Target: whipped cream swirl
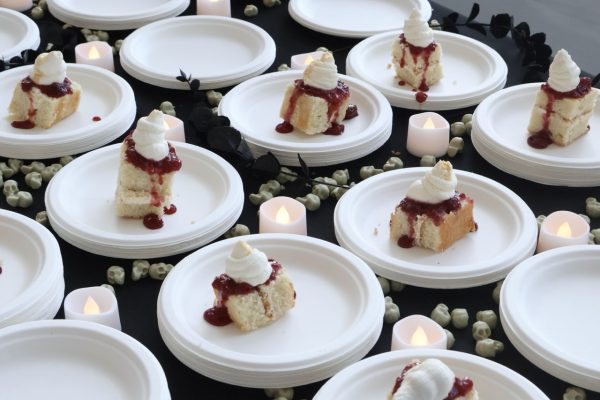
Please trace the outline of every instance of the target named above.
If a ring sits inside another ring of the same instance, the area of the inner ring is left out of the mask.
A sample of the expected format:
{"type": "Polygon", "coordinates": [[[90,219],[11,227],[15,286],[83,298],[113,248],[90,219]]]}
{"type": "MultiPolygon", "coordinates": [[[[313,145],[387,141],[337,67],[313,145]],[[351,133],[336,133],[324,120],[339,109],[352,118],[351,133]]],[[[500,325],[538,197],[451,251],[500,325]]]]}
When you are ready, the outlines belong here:
{"type": "Polygon", "coordinates": [[[136,127],[132,135],[135,145],[135,150],[144,157],[156,161],[160,161],[168,155],[169,151],[168,143],[165,138],[165,134],[167,129],[165,125],[164,116],[162,112],[158,110],[153,110],[147,117],[143,117],[138,120],[136,127]]]}
{"type": "Polygon", "coordinates": [[[59,51],[53,51],[49,53],[43,53],[38,56],[35,61],[33,70],[30,76],[32,81],[39,85],[49,85],[53,83],[62,83],[66,77],[66,64],[63,59],[63,54],[59,51]]]}
{"type": "Polygon", "coordinates": [[[225,269],[225,273],[236,282],[240,283],[244,282],[253,286],[259,285],[263,283],[268,279],[272,272],[272,267],[266,255],[258,249],[253,248],[244,241],[240,239],[235,245],[226,261],[225,269]]]}
{"type": "Polygon", "coordinates": [[[561,48],[556,54],[549,68],[549,77],[547,82],[551,88],[559,92],[568,92],[575,89],[578,85],[580,81],[580,77],[579,77],[581,70],[573,60],[567,51],[561,48]]]}
{"type": "Polygon", "coordinates": [[[427,359],[422,362],[414,366],[405,373],[402,383],[398,389],[393,395],[392,400],[438,400],[445,399],[448,395],[453,386],[455,375],[443,362],[437,359],[427,359]]]}
{"type": "Polygon", "coordinates": [[[321,56],[320,60],[316,60],[309,64],[305,69],[303,79],[305,84],[309,86],[324,90],[329,90],[334,89],[337,85],[338,80],[337,67],[331,52],[326,52],[321,56]]]}
{"type": "Polygon", "coordinates": [[[433,31],[428,24],[423,18],[418,9],[414,8],[411,13],[408,19],[405,20],[403,30],[406,41],[413,46],[422,47],[428,47],[433,41],[433,31]]]}
{"type": "Polygon", "coordinates": [[[406,196],[414,200],[426,203],[435,204],[449,199],[454,196],[457,183],[457,179],[453,171],[452,164],[447,161],[438,161],[434,167],[430,171],[426,173],[424,177],[412,183],[407,190],[406,196]]]}

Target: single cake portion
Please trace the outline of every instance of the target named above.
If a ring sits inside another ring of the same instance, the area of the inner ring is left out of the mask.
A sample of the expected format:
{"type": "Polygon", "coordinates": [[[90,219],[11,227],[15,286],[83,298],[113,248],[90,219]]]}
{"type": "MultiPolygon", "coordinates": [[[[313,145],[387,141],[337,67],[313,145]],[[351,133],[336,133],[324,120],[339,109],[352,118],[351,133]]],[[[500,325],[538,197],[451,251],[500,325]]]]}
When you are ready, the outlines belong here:
{"type": "Polygon", "coordinates": [[[528,144],[535,148],[544,148],[553,143],[562,146],[566,146],[589,131],[589,123],[599,92],[591,86],[591,79],[586,77],[579,77],[580,69],[565,50],[561,49],[557,53],[552,62],[549,69],[549,77],[546,83],[542,84],[537,93],[528,127],[529,134],[528,144]]]}
{"type": "Polygon", "coordinates": [[[409,17],[404,24],[403,32],[399,37],[394,39],[392,46],[392,57],[397,79],[400,85],[409,85],[415,90],[424,92],[430,89],[428,88],[438,82],[442,77],[442,66],[441,61],[442,53],[442,49],[440,44],[434,41],[433,35],[433,31],[417,9],[413,9],[409,17]]]}
{"type": "Polygon", "coordinates": [[[399,376],[397,377],[392,389],[388,394],[387,400],[479,400],[478,393],[474,387],[473,382],[469,377],[459,378],[455,376],[448,366],[438,359],[426,359],[423,361],[416,360],[406,365],[399,376]]]}
{"type": "Polygon", "coordinates": [[[331,52],[325,52],[320,60],[316,60],[309,64],[304,71],[303,79],[298,79],[287,85],[280,110],[280,116],[285,121],[275,127],[279,133],[289,133],[295,128],[309,135],[314,135],[320,133],[338,135],[342,133],[344,129],[341,121],[357,116],[355,105],[349,108],[350,94],[348,86],[338,78],[337,67],[331,52]]]}
{"type": "Polygon", "coordinates": [[[151,229],[162,228],[162,217],[164,213],[171,214],[177,210],[171,203],[173,177],[176,171],[180,170],[182,164],[174,149],[165,139],[166,130],[163,112],[154,109],[148,117],[140,118],[134,131],[126,137],[120,149],[120,162],[117,188],[116,193],[116,205],[117,215],[121,217],[138,218],[144,218],[144,225],[151,229]]]}
{"type": "Polygon", "coordinates": [[[212,284],[215,297],[214,306],[204,312],[204,319],[211,324],[218,326],[223,326],[233,322],[241,331],[250,331],[267,325],[279,319],[289,310],[294,307],[296,295],[294,287],[285,270],[278,262],[268,259],[264,253],[251,247],[244,241],[238,241],[226,261],[225,273],[216,277],[212,284]]]}
{"type": "Polygon", "coordinates": [[[400,247],[408,248],[416,246],[441,252],[468,233],[478,229],[473,217],[473,200],[463,193],[456,193],[457,180],[450,162],[444,161],[439,161],[436,165],[420,179],[412,183],[409,187],[405,197],[396,207],[390,218],[390,238],[397,242],[400,247]]]}
{"type": "Polygon", "coordinates": [[[54,51],[41,54],[37,57],[31,74],[19,82],[14,90],[12,99],[9,105],[9,118],[12,122],[11,125],[16,128],[30,129],[36,126],[44,128],[49,128],[58,122],[74,113],[78,107],[81,94],[81,86],[77,83],[70,80],[66,76],[66,64],[60,51],[54,51]]]}

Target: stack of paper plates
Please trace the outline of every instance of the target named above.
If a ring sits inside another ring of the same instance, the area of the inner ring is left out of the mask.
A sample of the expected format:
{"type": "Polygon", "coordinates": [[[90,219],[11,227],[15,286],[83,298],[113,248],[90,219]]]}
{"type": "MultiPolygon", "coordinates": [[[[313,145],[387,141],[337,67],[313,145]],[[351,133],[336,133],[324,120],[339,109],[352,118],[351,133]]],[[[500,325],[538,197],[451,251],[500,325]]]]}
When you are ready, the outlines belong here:
{"type": "MultiPolygon", "coordinates": [[[[127,82],[116,74],[98,67],[79,64],[67,64],[67,77],[81,85],[82,89],[79,107],[73,114],[49,128],[18,129],[11,126],[11,122],[6,118],[0,118],[0,156],[27,159],[44,159],[85,152],[100,147],[122,135],[131,126],[136,114],[136,104],[133,91],[127,82]],[[99,117],[100,121],[94,121],[95,117],[99,117]]],[[[3,72],[0,82],[0,109],[7,110],[14,90],[21,80],[30,74],[33,66],[24,66],[3,72]]]]}
{"type": "Polygon", "coordinates": [[[36,50],[40,43],[40,35],[38,26],[33,20],[24,14],[4,7],[0,7],[0,58],[6,61],[15,56],[20,55],[21,51],[28,49],[32,49],[36,50]]]}
{"type": "Polygon", "coordinates": [[[53,318],[60,307],[64,294],[63,263],[58,243],[53,235],[44,227],[36,221],[16,213],[0,209],[0,231],[2,235],[0,242],[0,328],[27,321],[53,318]]]}
{"type": "Polygon", "coordinates": [[[297,294],[296,305],[279,320],[270,325],[251,332],[242,332],[232,324],[224,327],[212,326],[203,319],[203,312],[213,306],[214,294],[211,285],[213,279],[225,271],[225,261],[239,237],[218,242],[203,248],[183,259],[169,275],[161,287],[157,309],[160,333],[167,346],[180,361],[197,372],[219,381],[240,386],[266,388],[297,386],[325,379],[365,356],[378,339],[382,328],[384,305],[381,289],[374,274],[360,259],[341,248],[325,241],[300,235],[282,234],[263,234],[243,237],[248,243],[278,261],[287,271],[297,294]]]}
{"type": "Polygon", "coordinates": [[[45,201],[50,222],[57,234],[75,246],[92,253],[121,258],[155,258],[185,252],[199,247],[219,237],[236,222],[243,208],[244,196],[242,182],[236,170],[224,160],[210,151],[185,143],[173,143],[183,167],[174,177],[172,202],[177,206],[177,213],[163,216],[164,227],[156,230],[147,229],[139,219],[119,218],[116,214],[114,199],[117,183],[119,163],[119,144],[96,150],[77,158],[62,169],[51,181],[46,191],[45,201]]]}
{"type": "Polygon", "coordinates": [[[596,186],[600,184],[600,107],[595,108],[589,121],[590,131],[572,143],[564,147],[553,144],[544,149],[534,149],[527,144],[528,133],[527,128],[536,94],[542,83],[531,83],[503,89],[484,100],[477,108],[473,117],[472,142],[482,157],[498,168],[510,174],[539,183],[562,186],[596,186]]]}
{"type": "Polygon", "coordinates": [[[350,102],[358,107],[359,116],[344,122],[345,130],[341,135],[335,136],[319,134],[315,135],[307,135],[297,130],[287,134],[278,133],[274,128],[283,120],[278,115],[287,85],[297,79],[302,78],[302,71],[287,71],[262,75],[240,84],[226,94],[220,104],[219,113],[229,117],[232,126],[241,131],[253,154],[257,157],[271,151],[283,165],[299,166],[297,154],[301,155],[305,162],[310,166],[320,166],[337,164],[357,159],[374,151],[384,144],[391,135],[393,115],[391,107],[385,98],[372,86],[358,79],[343,75],[338,78],[349,86],[351,97],[350,102]]]}
{"type": "Polygon", "coordinates": [[[48,7],[51,14],[58,19],[73,25],[92,29],[113,30],[119,30],[134,29],[154,21],[178,15],[184,11],[189,5],[189,0],[130,0],[126,1],[116,0],[108,0],[89,2],[81,2],[74,0],[48,0],[48,7]]]}

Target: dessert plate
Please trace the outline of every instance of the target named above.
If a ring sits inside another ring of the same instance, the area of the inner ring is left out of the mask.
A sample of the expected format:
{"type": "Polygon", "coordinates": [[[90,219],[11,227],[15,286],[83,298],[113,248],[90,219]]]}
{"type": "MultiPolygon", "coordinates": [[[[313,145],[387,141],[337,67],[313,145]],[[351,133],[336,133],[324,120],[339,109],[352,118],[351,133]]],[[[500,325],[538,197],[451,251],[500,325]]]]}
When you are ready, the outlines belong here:
{"type": "Polygon", "coordinates": [[[417,8],[426,21],[430,19],[432,10],[428,0],[372,0],[367,2],[358,0],[290,0],[288,7],[289,15],[297,22],[307,28],[315,31],[342,37],[361,38],[402,27],[405,19],[409,16],[413,8],[417,8]],[[370,18],[363,18],[368,14],[370,18]]]}
{"type": "Polygon", "coordinates": [[[19,67],[3,72],[0,82],[0,109],[5,113],[0,120],[0,156],[29,159],[43,159],[84,152],[101,146],[112,141],[121,135],[131,126],[136,114],[136,104],[133,91],[125,80],[113,73],[98,67],[79,64],[67,64],[67,76],[82,86],[82,92],[79,106],[75,113],[47,129],[37,127],[29,130],[13,128],[6,114],[15,86],[32,71],[32,66],[19,67]],[[100,121],[93,121],[96,116],[101,117],[100,121]]]}
{"type": "Polygon", "coordinates": [[[189,0],[130,0],[126,1],[116,0],[90,1],[82,2],[75,0],[48,0],[48,7],[51,14],[61,21],[77,26],[83,26],[91,29],[118,30],[135,29],[154,21],[178,15],[184,11],[189,5],[189,0]]]}
{"type": "Polygon", "coordinates": [[[503,327],[509,339],[521,354],[538,367],[560,379],[596,392],[600,391],[600,344],[597,339],[597,333],[600,329],[600,321],[596,318],[597,306],[600,302],[600,271],[597,266],[600,255],[600,247],[591,245],[579,245],[559,248],[540,253],[521,263],[509,273],[502,287],[500,305],[500,314],[503,327]]]}
{"type": "Polygon", "coordinates": [[[126,72],[135,78],[156,86],[173,89],[189,90],[188,84],[175,80],[180,73],[180,69],[200,81],[200,89],[210,89],[231,86],[265,71],[275,60],[275,42],[264,30],[253,24],[234,18],[211,16],[186,16],[184,17],[172,18],[150,24],[133,32],[124,41],[120,51],[121,63],[126,72]]]}
{"type": "Polygon", "coordinates": [[[426,92],[428,96],[424,103],[418,103],[410,86],[399,86],[392,63],[391,49],[393,41],[403,32],[398,30],[376,35],[359,42],[350,52],[346,60],[346,70],[347,74],[371,83],[395,106],[411,109],[443,110],[460,108],[475,105],[492,93],[502,88],[506,82],[508,68],[501,56],[492,48],[478,41],[462,35],[439,31],[434,31],[434,40],[442,45],[443,78],[426,92]]]}
{"type": "Polygon", "coordinates": [[[73,400],[85,398],[91,400],[109,399],[116,400],[170,400],[170,396],[166,378],[161,366],[152,353],[139,342],[120,331],[95,323],[72,320],[51,320],[24,323],[0,330],[0,382],[4,397],[8,399],[38,399],[43,398],[73,400]]]}
{"type": "Polygon", "coordinates": [[[37,49],[40,43],[40,33],[37,24],[30,18],[24,14],[4,7],[0,7],[0,58],[6,61],[15,56],[20,55],[21,51],[28,49],[37,49]]]}
{"type": "Polygon", "coordinates": [[[160,332],[166,344],[176,357],[190,368],[213,379],[232,384],[256,388],[297,386],[324,379],[365,356],[377,340],[381,331],[384,306],[380,287],[374,275],[364,262],[346,250],[322,240],[300,235],[286,234],[262,234],[243,237],[249,244],[280,262],[289,274],[297,294],[296,305],[279,320],[270,325],[251,332],[242,332],[232,324],[218,328],[204,321],[202,313],[213,305],[214,295],[211,285],[214,278],[224,272],[225,261],[239,237],[214,243],[191,254],[178,263],[163,283],[158,300],[157,312],[160,332]]]}
{"type": "Polygon", "coordinates": [[[219,106],[220,114],[228,116],[232,126],[241,131],[256,156],[272,151],[283,163],[281,157],[296,161],[291,165],[298,165],[297,152],[313,166],[329,165],[353,160],[370,153],[383,144],[391,136],[392,122],[392,109],[386,99],[372,86],[355,78],[340,75],[340,79],[348,84],[351,95],[351,103],[357,105],[359,116],[344,122],[345,130],[340,136],[324,135],[307,135],[297,130],[287,134],[278,133],[275,128],[282,120],[279,115],[282,100],[287,85],[295,80],[302,78],[302,71],[286,71],[267,74],[253,78],[236,86],[225,95],[219,106]]]}
{"type": "Polygon", "coordinates": [[[490,179],[470,172],[455,170],[458,181],[457,191],[465,193],[474,200],[474,217],[479,229],[468,234],[442,253],[416,247],[408,249],[399,247],[395,241],[389,238],[389,216],[404,197],[409,185],[414,181],[421,178],[430,168],[417,167],[391,171],[371,177],[350,189],[338,202],[334,214],[335,235],[341,246],[350,250],[366,261],[377,274],[389,279],[416,286],[432,288],[461,288],[487,284],[501,279],[517,264],[534,253],[537,240],[537,222],[532,212],[522,199],[509,189],[490,179]]]}
{"type": "Polygon", "coordinates": [[[547,396],[531,382],[514,371],[502,365],[487,359],[467,353],[436,349],[409,349],[380,354],[367,358],[356,363],[337,374],[323,385],[312,400],[343,399],[347,400],[384,399],[391,390],[403,367],[415,359],[435,358],[442,361],[459,377],[467,376],[471,378],[481,399],[492,400],[517,399],[524,400],[550,400],[547,396]]]}
{"type": "Polygon", "coordinates": [[[177,213],[163,216],[164,227],[156,230],[146,229],[141,220],[120,218],[116,215],[114,199],[118,176],[120,144],[104,147],[77,158],[62,169],[51,181],[47,188],[45,198],[48,215],[53,228],[63,239],[82,249],[93,253],[122,258],[158,257],[176,254],[197,248],[217,238],[233,225],[241,213],[244,199],[242,182],[237,172],[230,164],[212,152],[193,145],[178,142],[173,144],[182,163],[182,168],[175,176],[173,186],[173,202],[177,207],[177,213]]]}
{"type": "Polygon", "coordinates": [[[64,293],[63,267],[61,253],[57,240],[45,227],[31,219],[16,213],[0,209],[0,231],[2,235],[0,242],[0,328],[10,325],[36,319],[53,318],[60,307],[64,293]]]}

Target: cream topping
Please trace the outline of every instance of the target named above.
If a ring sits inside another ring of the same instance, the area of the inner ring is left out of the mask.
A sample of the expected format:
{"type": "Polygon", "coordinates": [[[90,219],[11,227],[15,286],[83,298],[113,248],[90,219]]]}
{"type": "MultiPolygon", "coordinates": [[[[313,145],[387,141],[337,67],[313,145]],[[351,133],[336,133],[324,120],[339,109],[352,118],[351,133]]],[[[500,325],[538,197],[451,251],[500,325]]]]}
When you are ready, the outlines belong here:
{"type": "Polygon", "coordinates": [[[445,161],[438,161],[434,167],[430,171],[426,173],[424,177],[412,183],[407,190],[406,196],[414,200],[426,203],[434,204],[449,199],[454,196],[457,183],[457,179],[454,173],[451,162],[445,161]]]}
{"type": "Polygon", "coordinates": [[[31,73],[30,77],[32,81],[39,85],[49,85],[53,83],[62,83],[66,77],[66,64],[63,59],[63,54],[59,51],[53,51],[49,53],[43,53],[38,56],[35,61],[32,73],[31,73]]]}
{"type": "Polygon", "coordinates": [[[555,56],[549,68],[549,77],[547,82],[551,88],[559,92],[568,92],[575,89],[578,85],[580,81],[579,77],[581,70],[573,60],[567,51],[563,49],[560,49],[555,56]]]}
{"type": "Polygon", "coordinates": [[[338,80],[337,67],[331,52],[325,52],[318,61],[316,60],[309,64],[305,69],[303,79],[305,84],[309,86],[324,90],[329,90],[334,89],[337,85],[338,80]]]}
{"type": "Polygon", "coordinates": [[[135,150],[144,157],[156,161],[160,161],[168,155],[169,151],[168,143],[165,138],[165,134],[167,129],[165,125],[164,116],[162,112],[158,110],[153,110],[147,117],[143,117],[138,120],[136,127],[132,135],[135,145],[135,150]]]}
{"type": "Polygon", "coordinates": [[[399,388],[393,395],[392,400],[441,400],[446,398],[453,386],[455,375],[443,362],[437,359],[427,359],[422,362],[414,366],[404,374],[404,378],[399,388]]]}
{"type": "Polygon", "coordinates": [[[424,19],[418,9],[414,8],[411,13],[408,19],[405,20],[403,30],[406,41],[413,46],[422,47],[428,47],[433,41],[433,31],[424,19]]]}
{"type": "Polygon", "coordinates": [[[230,278],[239,283],[245,282],[253,286],[259,285],[263,283],[268,279],[272,272],[272,268],[266,254],[257,249],[253,248],[244,241],[240,240],[235,245],[226,261],[225,272],[230,278]]]}

